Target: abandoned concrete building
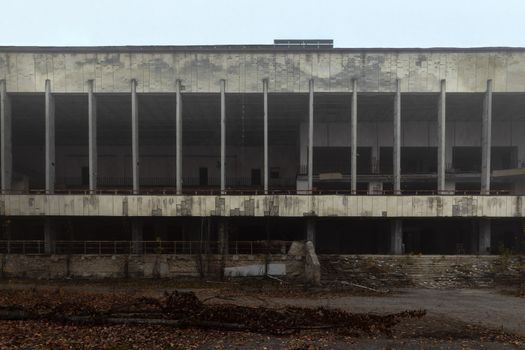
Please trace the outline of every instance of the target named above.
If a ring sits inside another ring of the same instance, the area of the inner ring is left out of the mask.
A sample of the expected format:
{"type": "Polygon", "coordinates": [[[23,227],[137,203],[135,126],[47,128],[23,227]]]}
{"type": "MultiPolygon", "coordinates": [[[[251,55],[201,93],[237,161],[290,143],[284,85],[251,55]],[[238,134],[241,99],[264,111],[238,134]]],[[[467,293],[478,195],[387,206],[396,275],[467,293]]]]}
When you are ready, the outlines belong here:
{"type": "Polygon", "coordinates": [[[333,47],[332,41],[282,41],[268,45],[111,47],[0,47],[1,253],[50,254],[98,253],[119,254],[158,252],[177,254],[206,249],[213,252],[252,253],[261,247],[257,242],[311,240],[318,254],[495,254],[524,248],[525,147],[525,48],[354,49],[333,47]]]}

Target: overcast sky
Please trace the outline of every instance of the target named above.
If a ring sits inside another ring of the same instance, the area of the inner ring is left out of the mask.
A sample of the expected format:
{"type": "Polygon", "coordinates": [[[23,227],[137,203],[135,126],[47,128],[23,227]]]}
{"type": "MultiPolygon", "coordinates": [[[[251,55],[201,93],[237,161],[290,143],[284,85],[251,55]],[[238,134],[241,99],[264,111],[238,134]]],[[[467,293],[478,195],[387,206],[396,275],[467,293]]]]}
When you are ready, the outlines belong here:
{"type": "Polygon", "coordinates": [[[473,46],[525,46],[525,0],[342,0],[183,0],[162,1],[156,0],[0,0],[0,45],[42,45],[65,46],[100,45],[192,45],[215,44],[271,44],[275,38],[298,39],[315,38],[335,39],[335,47],[392,47],[473,46]]]}

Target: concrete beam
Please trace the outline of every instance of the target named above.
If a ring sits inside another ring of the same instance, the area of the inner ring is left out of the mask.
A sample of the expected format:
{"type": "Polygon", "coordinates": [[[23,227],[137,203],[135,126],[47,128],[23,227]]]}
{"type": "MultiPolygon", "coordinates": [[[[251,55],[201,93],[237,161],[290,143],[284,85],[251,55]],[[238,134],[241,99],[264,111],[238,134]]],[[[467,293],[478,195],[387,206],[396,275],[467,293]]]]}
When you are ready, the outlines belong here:
{"type": "Polygon", "coordinates": [[[137,85],[137,80],[133,79],[131,81],[131,111],[132,133],[132,159],[133,193],[138,195],[139,191],[139,135],[138,108],[137,85]]]}
{"type": "Polygon", "coordinates": [[[269,170],[268,147],[268,79],[263,79],[263,83],[264,117],[263,115],[264,121],[264,146],[263,144],[264,150],[264,194],[268,194],[269,170]]]}
{"type": "Polygon", "coordinates": [[[90,217],[103,216],[126,217],[149,217],[153,216],[172,217],[186,216],[201,217],[227,217],[231,216],[256,217],[264,217],[268,216],[305,218],[309,216],[324,217],[397,218],[466,218],[470,217],[511,218],[525,217],[525,196],[480,196],[465,195],[436,196],[416,195],[396,196],[392,195],[382,196],[354,195],[315,195],[311,196],[297,195],[194,195],[190,196],[162,195],[59,195],[27,194],[25,195],[0,195],[0,216],[67,216],[90,217]]]}
{"type": "Polygon", "coordinates": [[[10,97],[7,94],[6,80],[0,80],[0,148],[0,166],[1,188],[2,192],[12,190],[12,121],[10,97]]]}
{"type": "Polygon", "coordinates": [[[492,95],[493,89],[492,80],[487,80],[487,88],[485,94],[483,103],[482,126],[482,136],[481,140],[482,144],[482,153],[481,176],[481,194],[488,194],[490,191],[490,186],[491,178],[490,180],[491,168],[491,157],[492,113],[492,95]]]}
{"type": "Polygon", "coordinates": [[[51,82],[48,78],[45,82],[45,189],[47,194],[53,194],[55,189],[55,102],[51,90],[51,82]]]}
{"type": "Polygon", "coordinates": [[[390,245],[390,254],[398,255],[403,254],[403,229],[402,220],[396,219],[391,222],[390,245]]]}
{"type": "Polygon", "coordinates": [[[176,193],[181,195],[182,191],[182,107],[182,97],[181,93],[182,87],[181,80],[177,80],[176,83],[176,193]]]}
{"type": "Polygon", "coordinates": [[[94,80],[88,80],[88,137],[89,139],[88,144],[89,150],[88,159],[89,167],[89,188],[91,193],[94,193],[97,188],[97,172],[98,174],[97,165],[98,161],[97,144],[97,108],[96,97],[94,93],[94,80]]]}
{"type": "Polygon", "coordinates": [[[308,191],[313,191],[313,143],[314,137],[313,139],[314,132],[313,127],[314,129],[314,80],[310,78],[309,83],[309,109],[308,140],[308,191]]]}
{"type": "Polygon", "coordinates": [[[357,190],[357,81],[355,78],[352,82],[353,88],[352,94],[351,109],[351,190],[352,194],[356,194],[357,190]]]}
{"type": "MultiPolygon", "coordinates": [[[[216,77],[228,77],[228,90],[243,93],[260,93],[260,72],[279,72],[272,75],[272,93],[303,93],[307,87],[306,80],[311,78],[320,81],[316,86],[316,92],[339,93],[348,93],[349,81],[340,77],[360,76],[360,91],[374,93],[391,89],[390,76],[405,77],[411,84],[404,84],[404,92],[411,93],[430,92],[437,93],[442,75],[406,62],[427,62],[445,72],[454,72],[454,80],[459,84],[449,84],[449,92],[474,93],[479,91],[480,85],[476,78],[489,74],[495,83],[494,87],[497,92],[525,92],[525,85],[521,77],[525,76],[525,57],[521,49],[493,48],[474,50],[466,48],[448,49],[397,49],[391,50],[361,49],[314,50],[309,52],[302,50],[258,50],[238,48],[237,55],[228,50],[219,48],[201,51],[195,56],[193,48],[175,48],[147,47],[142,48],[116,47],[112,48],[91,48],[86,50],[94,54],[104,55],[111,54],[112,59],[96,61],[96,74],[109,71],[119,79],[99,79],[96,90],[111,93],[129,93],[129,79],[146,76],[148,80],[141,89],[144,93],[175,93],[175,78],[196,82],[187,86],[187,93],[217,93],[220,87],[216,77]],[[315,64],[315,69],[301,69],[289,62],[309,62],[311,55],[323,55],[315,64]],[[487,62],[467,68],[463,69],[469,62],[487,62]],[[245,62],[247,55],[254,58],[250,65],[245,62]],[[394,54],[395,60],[385,59],[394,54]],[[161,70],[163,74],[150,74],[161,70]],[[359,57],[366,57],[367,64],[359,57]],[[512,59],[506,59],[507,55],[512,55],[512,59]],[[289,80],[294,77],[294,84],[289,80]]],[[[11,93],[27,92],[43,92],[43,86],[38,86],[35,91],[35,81],[39,81],[41,72],[34,67],[42,62],[49,62],[58,55],[62,58],[53,64],[55,75],[60,73],[62,78],[54,81],[54,93],[83,93],[86,74],[94,74],[93,55],[78,54],[84,50],[73,48],[35,48],[2,48],[0,64],[0,76],[5,76],[11,93]]]]}
{"type": "Polygon", "coordinates": [[[396,83],[396,90],[394,100],[394,107],[393,130],[393,186],[394,194],[400,194],[401,188],[401,123],[401,80],[397,78],[396,83]]]}
{"type": "Polygon", "coordinates": [[[446,151],[445,153],[446,145],[446,80],[442,79],[440,85],[440,92],[438,104],[438,131],[437,129],[438,137],[438,153],[437,157],[438,161],[437,167],[438,185],[438,193],[444,193],[446,190],[445,178],[446,162],[446,151]]]}
{"type": "Polygon", "coordinates": [[[221,134],[220,167],[220,189],[222,194],[226,193],[225,192],[226,182],[225,172],[226,164],[225,165],[226,157],[226,104],[225,90],[226,88],[226,82],[223,78],[220,82],[220,119],[221,134]]]}
{"type": "Polygon", "coordinates": [[[478,250],[478,254],[483,255],[490,254],[491,248],[491,219],[480,219],[479,226],[478,250]]]}

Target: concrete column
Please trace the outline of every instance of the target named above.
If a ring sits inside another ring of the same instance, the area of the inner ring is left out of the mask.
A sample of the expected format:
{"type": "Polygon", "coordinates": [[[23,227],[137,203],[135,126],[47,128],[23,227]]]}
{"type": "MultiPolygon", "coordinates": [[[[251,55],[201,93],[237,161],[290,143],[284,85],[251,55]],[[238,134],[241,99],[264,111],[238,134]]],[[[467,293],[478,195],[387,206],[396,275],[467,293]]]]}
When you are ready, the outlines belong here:
{"type": "Polygon", "coordinates": [[[268,80],[264,78],[263,83],[263,88],[264,110],[264,167],[264,194],[268,194],[269,169],[268,148],[268,80]]]}
{"type": "Polygon", "coordinates": [[[12,189],[12,141],[11,106],[10,99],[7,93],[6,80],[0,80],[0,143],[1,141],[0,148],[1,188],[2,192],[9,191],[12,189]]]}
{"type": "Polygon", "coordinates": [[[142,254],[143,252],[143,224],[141,220],[137,219],[133,219],[131,222],[131,226],[132,252],[134,254],[142,254]]]}
{"type": "Polygon", "coordinates": [[[482,155],[481,178],[481,194],[487,194],[490,192],[491,156],[491,144],[492,122],[492,80],[487,80],[487,89],[484,98],[482,120],[482,155]]]}
{"type": "Polygon", "coordinates": [[[51,92],[51,82],[48,78],[45,82],[45,189],[47,194],[53,194],[55,187],[55,105],[54,98],[51,92]]]}
{"type": "Polygon", "coordinates": [[[478,252],[481,255],[490,254],[491,246],[491,219],[480,219],[479,226],[478,252]]]}
{"type": "Polygon", "coordinates": [[[316,237],[316,224],[315,219],[316,218],[310,217],[306,219],[306,241],[311,241],[314,245],[315,247],[316,237]]]}
{"type": "Polygon", "coordinates": [[[445,180],[445,187],[444,189],[446,194],[454,194],[456,189],[456,184],[455,180],[449,179],[451,180],[446,179],[448,180],[445,180]]]}
{"type": "Polygon", "coordinates": [[[440,87],[440,94],[438,104],[438,158],[437,170],[438,186],[438,193],[443,193],[446,189],[445,179],[446,161],[446,154],[445,150],[446,138],[446,80],[442,79],[440,87]]]}
{"type": "Polygon", "coordinates": [[[314,118],[314,80],[310,78],[309,83],[309,113],[308,136],[308,192],[313,190],[313,141],[314,130],[313,132],[314,118]]]}
{"type": "Polygon", "coordinates": [[[132,161],[133,191],[134,195],[139,193],[139,134],[138,109],[137,86],[137,82],[134,78],[131,81],[131,102],[132,106],[131,110],[132,132],[132,161]]]}
{"type": "Polygon", "coordinates": [[[401,151],[401,96],[400,79],[396,79],[396,91],[394,101],[394,107],[393,130],[393,186],[394,194],[400,194],[401,188],[401,159],[400,155],[401,151]]]}
{"type": "Polygon", "coordinates": [[[403,235],[402,220],[398,219],[396,219],[391,222],[390,245],[390,253],[398,255],[403,254],[403,235]]]}
{"type": "Polygon", "coordinates": [[[89,166],[89,185],[90,193],[94,193],[97,187],[97,160],[98,156],[97,149],[97,110],[96,97],[94,93],[94,80],[88,80],[88,128],[89,140],[88,144],[89,150],[88,160],[89,166]]]}
{"type": "Polygon", "coordinates": [[[229,252],[229,240],[228,223],[226,218],[219,218],[218,226],[219,254],[222,255],[227,255],[229,252]]]}
{"type": "Polygon", "coordinates": [[[53,254],[55,253],[56,243],[56,229],[55,224],[52,220],[51,218],[45,218],[44,225],[44,252],[47,254],[53,254]]]}
{"type": "Polygon", "coordinates": [[[381,195],[383,192],[383,183],[380,181],[370,181],[368,184],[368,194],[371,195],[381,195]]]}
{"type": "Polygon", "coordinates": [[[357,80],[355,79],[352,81],[353,87],[351,106],[351,190],[352,194],[356,194],[357,188],[357,80]]]}
{"type": "Polygon", "coordinates": [[[220,100],[221,108],[220,106],[221,111],[220,122],[221,136],[220,169],[220,186],[221,194],[225,194],[226,180],[225,175],[226,139],[225,141],[226,133],[226,103],[225,94],[226,82],[224,79],[220,81],[220,100]]]}
{"type": "Polygon", "coordinates": [[[176,83],[176,192],[178,195],[182,194],[182,100],[181,91],[182,87],[181,80],[177,80],[176,83]]]}
{"type": "Polygon", "coordinates": [[[371,173],[376,174],[378,174],[380,169],[379,170],[380,158],[379,145],[376,144],[371,147],[371,163],[372,161],[371,168],[371,173]]]}

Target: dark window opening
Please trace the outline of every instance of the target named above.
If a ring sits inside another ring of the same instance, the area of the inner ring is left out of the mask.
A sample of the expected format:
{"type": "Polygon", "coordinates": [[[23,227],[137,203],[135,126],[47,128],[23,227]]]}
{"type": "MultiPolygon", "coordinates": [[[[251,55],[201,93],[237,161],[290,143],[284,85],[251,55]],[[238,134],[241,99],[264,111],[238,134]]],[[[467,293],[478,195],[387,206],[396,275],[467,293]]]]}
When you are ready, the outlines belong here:
{"type": "MultiPolygon", "coordinates": [[[[456,172],[481,172],[482,154],[482,147],[453,147],[453,167],[456,172]]],[[[491,148],[491,170],[511,169],[518,167],[517,154],[517,147],[513,146],[497,146],[491,148]]]]}
{"type": "MultiPolygon", "coordinates": [[[[351,147],[314,147],[313,162],[314,174],[330,173],[351,174],[351,147]]],[[[371,147],[357,147],[357,174],[371,174],[371,147]]]]}
{"type": "MultiPolygon", "coordinates": [[[[436,173],[437,169],[437,147],[401,147],[401,174],[423,174],[436,173]]],[[[380,147],[380,160],[379,165],[381,174],[393,174],[393,147],[380,147]]]]}

